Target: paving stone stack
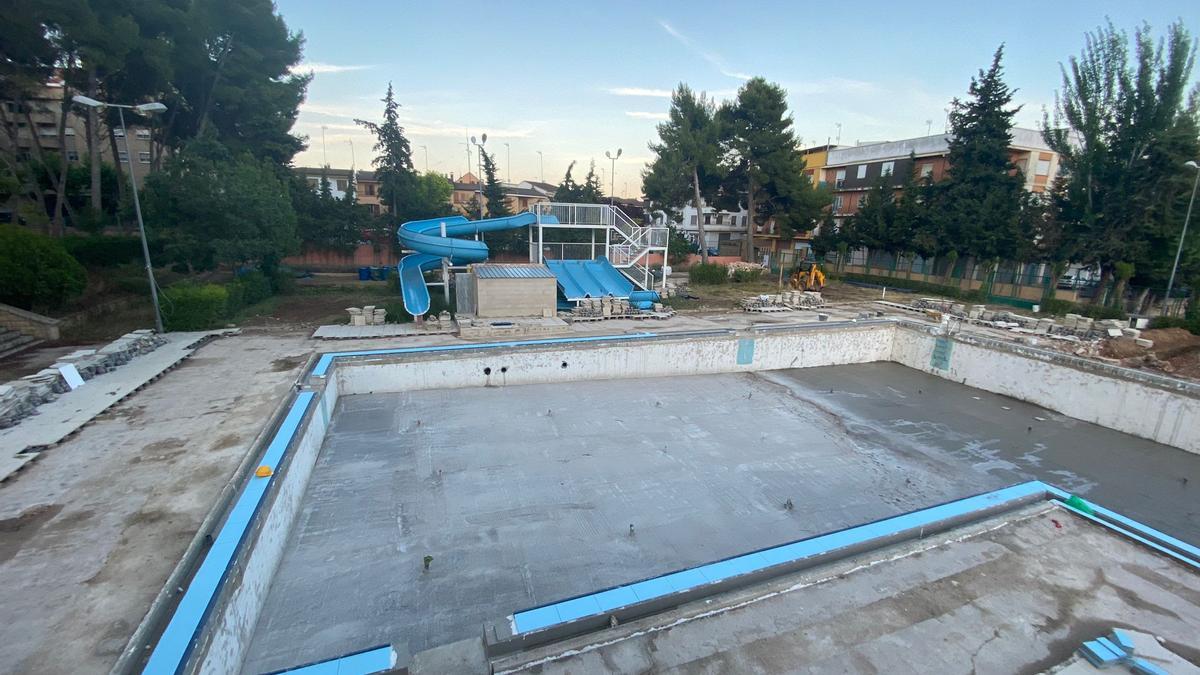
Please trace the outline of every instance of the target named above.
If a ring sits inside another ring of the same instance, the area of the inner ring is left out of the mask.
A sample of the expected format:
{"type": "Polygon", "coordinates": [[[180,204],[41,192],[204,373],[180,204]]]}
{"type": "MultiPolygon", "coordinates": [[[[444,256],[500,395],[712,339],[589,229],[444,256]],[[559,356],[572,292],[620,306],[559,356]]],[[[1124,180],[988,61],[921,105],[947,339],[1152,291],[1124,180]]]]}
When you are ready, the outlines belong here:
{"type": "Polygon", "coordinates": [[[84,381],[113,370],[127,363],[137,356],[152,351],[165,343],[166,339],[149,329],[131,332],[97,350],[89,349],[78,350],[59,359],[53,366],[4,385],[0,385],[0,428],[6,428],[14,425],[25,417],[35,413],[38,406],[56,399],[60,395],[70,390],[60,371],[59,366],[74,365],[84,381]]]}

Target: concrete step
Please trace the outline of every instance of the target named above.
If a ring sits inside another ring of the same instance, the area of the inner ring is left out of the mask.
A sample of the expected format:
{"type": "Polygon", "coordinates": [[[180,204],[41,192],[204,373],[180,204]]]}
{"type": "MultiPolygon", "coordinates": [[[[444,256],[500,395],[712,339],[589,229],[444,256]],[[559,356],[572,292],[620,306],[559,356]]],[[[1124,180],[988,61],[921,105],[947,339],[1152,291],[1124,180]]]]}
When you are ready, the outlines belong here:
{"type": "Polygon", "coordinates": [[[0,359],[14,355],[34,347],[42,343],[42,340],[24,334],[16,333],[16,338],[11,338],[5,335],[0,335],[0,359]]]}

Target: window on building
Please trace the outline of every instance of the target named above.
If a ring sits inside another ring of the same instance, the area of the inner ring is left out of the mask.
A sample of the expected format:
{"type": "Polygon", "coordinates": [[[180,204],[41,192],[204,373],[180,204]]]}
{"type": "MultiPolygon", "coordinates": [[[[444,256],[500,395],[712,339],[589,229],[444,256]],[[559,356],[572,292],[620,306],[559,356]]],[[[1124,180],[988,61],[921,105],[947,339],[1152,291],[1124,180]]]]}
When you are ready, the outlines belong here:
{"type": "Polygon", "coordinates": [[[120,128],[114,128],[113,131],[113,135],[117,138],[122,138],[126,135],[124,129],[120,128]]]}
{"type": "Polygon", "coordinates": [[[858,165],[857,170],[857,179],[865,179],[867,171],[867,167],[866,163],[861,165],[858,165]]]}
{"type": "Polygon", "coordinates": [[[720,225],[724,224],[724,214],[717,214],[716,217],[716,225],[720,225]]]}
{"type": "Polygon", "coordinates": [[[79,160],[79,155],[77,151],[72,150],[68,150],[66,154],[68,161],[74,162],[79,160]]]}
{"type": "Polygon", "coordinates": [[[151,153],[147,151],[142,151],[138,153],[139,157],[139,162],[143,164],[151,164],[151,153]]]}
{"type": "Polygon", "coordinates": [[[846,178],[846,169],[840,169],[836,171],[835,188],[840,188],[844,186],[844,182],[846,178]]]}
{"type": "Polygon", "coordinates": [[[894,171],[894,161],[888,161],[882,163],[881,168],[881,176],[887,176],[892,175],[894,171]]]}
{"type": "Polygon", "coordinates": [[[339,191],[346,191],[348,187],[348,183],[347,179],[336,179],[335,184],[336,182],[336,189],[339,191]]]}
{"type": "Polygon", "coordinates": [[[1036,175],[1043,176],[1049,175],[1050,171],[1050,160],[1038,160],[1036,167],[1036,175]]]}
{"type": "Polygon", "coordinates": [[[140,140],[148,140],[151,138],[151,134],[150,130],[146,129],[136,129],[136,138],[140,140]]]}
{"type": "Polygon", "coordinates": [[[372,196],[376,195],[376,188],[375,184],[371,183],[365,185],[365,191],[367,195],[372,196]]]}
{"type": "Polygon", "coordinates": [[[841,194],[834,197],[834,211],[839,213],[842,209],[844,204],[844,198],[841,194]]]}
{"type": "Polygon", "coordinates": [[[927,178],[931,176],[933,171],[933,163],[923,163],[920,167],[920,174],[921,178],[927,178]]]}
{"type": "Polygon", "coordinates": [[[128,162],[128,153],[124,150],[119,150],[118,155],[119,161],[124,162],[128,162]]]}
{"type": "Polygon", "coordinates": [[[38,130],[38,135],[44,137],[52,137],[57,135],[57,130],[54,124],[39,124],[37,128],[38,130]]]}
{"type": "Polygon", "coordinates": [[[708,225],[711,224],[712,216],[712,214],[704,214],[704,224],[708,225]]]}
{"type": "Polygon", "coordinates": [[[64,136],[75,136],[76,132],[75,128],[69,126],[64,128],[64,136]]]}
{"type": "Polygon", "coordinates": [[[692,215],[690,219],[690,224],[694,226],[698,225],[698,219],[696,215],[692,215]]]}

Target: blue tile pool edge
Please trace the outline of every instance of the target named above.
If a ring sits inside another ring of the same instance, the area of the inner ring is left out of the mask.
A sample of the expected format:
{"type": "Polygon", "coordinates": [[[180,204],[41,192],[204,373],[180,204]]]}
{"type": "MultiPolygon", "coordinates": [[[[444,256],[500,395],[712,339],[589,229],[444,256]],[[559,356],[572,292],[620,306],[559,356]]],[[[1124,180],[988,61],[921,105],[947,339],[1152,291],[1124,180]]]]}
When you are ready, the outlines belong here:
{"type": "Polygon", "coordinates": [[[1057,487],[1038,481],[1029,481],[998,490],[951,501],[910,512],[723,559],[716,561],[514,612],[508,617],[513,636],[522,636],[569,623],[585,617],[609,613],[616,609],[657,599],[704,584],[695,574],[712,583],[786,564],[816,558],[835,551],[886,537],[931,523],[992,510],[1006,503],[1015,508],[1039,496],[1052,503],[1192,567],[1200,570],[1200,549],[1107,509],[1087,503],[1098,515],[1090,515],[1064,503],[1071,495],[1057,487]],[[593,606],[596,611],[583,611],[593,606]]]}
{"type": "Polygon", "coordinates": [[[265,675],[368,675],[392,669],[396,665],[397,655],[392,645],[380,645],[337,657],[281,670],[273,671],[265,675]]]}
{"type": "Polygon", "coordinates": [[[191,654],[195,640],[207,620],[214,601],[224,585],[231,565],[243,547],[246,537],[260,510],[263,499],[274,482],[279,467],[309,411],[318,392],[304,391],[296,395],[258,462],[252,465],[251,474],[231,507],[212,543],[189,582],[166,627],[160,635],[142,672],[165,675],[180,672],[191,654]],[[252,472],[262,465],[270,466],[272,474],[265,478],[256,477],[252,472]]]}

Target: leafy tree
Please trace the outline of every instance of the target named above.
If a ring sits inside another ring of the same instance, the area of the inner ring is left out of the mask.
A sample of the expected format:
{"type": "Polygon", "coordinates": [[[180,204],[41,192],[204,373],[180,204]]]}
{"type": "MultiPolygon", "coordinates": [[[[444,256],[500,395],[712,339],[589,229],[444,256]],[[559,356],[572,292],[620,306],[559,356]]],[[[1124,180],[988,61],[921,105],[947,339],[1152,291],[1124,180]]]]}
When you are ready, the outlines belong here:
{"type": "MultiPolygon", "coordinates": [[[[1180,21],[1169,26],[1164,40],[1153,41],[1148,25],[1136,30],[1131,61],[1128,35],[1108,24],[1087,35],[1083,51],[1062,67],[1063,85],[1057,97],[1054,118],[1044,117],[1043,137],[1059,154],[1064,177],[1060,195],[1071,239],[1081,241],[1079,261],[1101,265],[1101,290],[1119,272],[1135,271],[1143,283],[1165,284],[1175,249],[1166,242],[1178,240],[1191,181],[1178,168],[1187,159],[1194,159],[1200,152],[1195,123],[1197,88],[1185,105],[1195,54],[1193,39],[1180,21]]],[[[1100,291],[1092,300],[1097,303],[1105,294],[1100,291]]]]}
{"type": "Polygon", "coordinates": [[[328,249],[350,252],[360,242],[369,217],[363,206],[359,205],[352,185],[348,187],[346,194],[343,198],[335,198],[327,174],[323,171],[316,189],[311,188],[304,177],[293,174],[290,180],[290,191],[292,208],[296,215],[296,232],[302,243],[328,249]]]}
{"type": "Polygon", "coordinates": [[[482,191],[487,208],[488,218],[506,217],[512,215],[501,182],[497,179],[494,157],[485,152],[481,152],[484,176],[484,183],[482,191]]]}
{"type": "MultiPolygon", "coordinates": [[[[753,241],[755,227],[773,219],[781,238],[791,239],[795,232],[811,230],[828,200],[823,191],[818,191],[804,174],[805,163],[792,127],[793,123],[787,108],[786,93],[782,88],[757,76],[746,82],[739,90],[736,102],[722,107],[718,113],[727,168],[726,195],[750,213],[747,223],[747,239],[753,241]]],[[[744,250],[748,261],[753,257],[752,246],[744,250]]]]}
{"type": "Polygon", "coordinates": [[[701,210],[704,204],[715,201],[722,174],[720,146],[721,132],[714,105],[703,92],[697,95],[685,84],[681,83],[672,94],[672,101],[668,120],[658,124],[659,142],[649,144],[656,157],[643,175],[646,197],[657,206],[678,214],[689,201],[697,210],[697,223],[702,261],[707,264],[707,245],[701,210]]]}
{"type": "Polygon", "coordinates": [[[207,269],[219,264],[255,264],[270,276],[282,257],[297,251],[296,218],[287,190],[270,161],[256,159],[247,152],[236,156],[209,135],[190,143],[169,160],[163,171],[150,174],[146,180],[145,210],[150,235],[166,239],[166,251],[176,262],[192,269],[207,269]]]}
{"type": "Polygon", "coordinates": [[[870,250],[894,250],[893,234],[896,222],[897,207],[894,198],[894,191],[887,176],[880,176],[862,198],[858,209],[844,224],[844,239],[854,248],[867,248],[867,273],[870,274],[870,250]]]}
{"type": "Polygon", "coordinates": [[[1009,151],[1012,141],[1013,118],[1020,108],[1012,106],[1013,92],[1004,81],[1002,67],[1003,45],[996,50],[990,68],[972,79],[966,101],[956,99],[951,103],[950,122],[952,134],[949,144],[948,160],[950,167],[942,201],[943,233],[955,249],[981,260],[987,273],[985,287],[999,258],[1010,257],[1014,253],[1023,189],[1023,177],[1010,160],[1009,151]]]}

